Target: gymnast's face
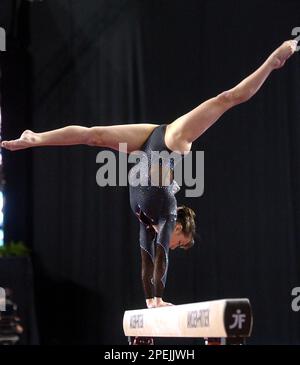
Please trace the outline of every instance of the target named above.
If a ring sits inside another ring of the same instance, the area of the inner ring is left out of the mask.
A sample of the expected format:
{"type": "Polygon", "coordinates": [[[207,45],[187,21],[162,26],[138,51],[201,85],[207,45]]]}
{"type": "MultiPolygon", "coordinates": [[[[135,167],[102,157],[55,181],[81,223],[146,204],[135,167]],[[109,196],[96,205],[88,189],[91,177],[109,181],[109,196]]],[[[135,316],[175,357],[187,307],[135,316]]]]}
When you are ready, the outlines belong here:
{"type": "Polygon", "coordinates": [[[182,232],[182,228],[181,224],[177,223],[176,224],[176,225],[170,240],[169,247],[172,251],[173,250],[179,247],[182,248],[184,248],[184,246],[188,245],[191,240],[191,236],[187,236],[182,232]]]}

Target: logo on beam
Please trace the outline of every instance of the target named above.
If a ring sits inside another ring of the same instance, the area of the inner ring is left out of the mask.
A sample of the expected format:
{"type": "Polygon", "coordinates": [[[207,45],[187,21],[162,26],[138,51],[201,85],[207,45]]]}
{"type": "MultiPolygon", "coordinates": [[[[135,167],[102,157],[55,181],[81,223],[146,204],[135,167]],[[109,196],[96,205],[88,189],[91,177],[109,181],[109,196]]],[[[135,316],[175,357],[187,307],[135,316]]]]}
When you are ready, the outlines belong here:
{"type": "Polygon", "coordinates": [[[252,328],[252,314],[249,302],[241,300],[242,301],[238,301],[231,303],[226,304],[224,320],[225,318],[225,326],[226,332],[228,336],[249,336],[251,332],[252,328]]]}
{"type": "Polygon", "coordinates": [[[143,314],[140,314],[136,315],[132,315],[130,318],[130,328],[136,329],[141,328],[143,328],[144,324],[143,318],[143,314]]]}
{"type": "Polygon", "coordinates": [[[194,328],[209,327],[209,323],[210,323],[209,319],[209,315],[210,313],[209,309],[203,309],[205,310],[201,310],[189,311],[187,314],[187,328],[194,328]]]}

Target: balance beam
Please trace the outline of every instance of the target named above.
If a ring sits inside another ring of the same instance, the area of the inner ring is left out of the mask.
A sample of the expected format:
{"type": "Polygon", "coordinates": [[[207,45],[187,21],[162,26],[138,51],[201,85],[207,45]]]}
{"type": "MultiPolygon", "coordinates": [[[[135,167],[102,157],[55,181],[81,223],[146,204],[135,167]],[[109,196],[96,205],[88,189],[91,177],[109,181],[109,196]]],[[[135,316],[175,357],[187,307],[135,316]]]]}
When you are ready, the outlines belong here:
{"type": "Polygon", "coordinates": [[[146,309],[125,311],[123,319],[123,324],[124,334],[129,337],[180,337],[203,338],[232,338],[237,337],[242,338],[250,336],[252,329],[253,320],[250,302],[246,297],[239,299],[226,299],[203,302],[146,309]]]}

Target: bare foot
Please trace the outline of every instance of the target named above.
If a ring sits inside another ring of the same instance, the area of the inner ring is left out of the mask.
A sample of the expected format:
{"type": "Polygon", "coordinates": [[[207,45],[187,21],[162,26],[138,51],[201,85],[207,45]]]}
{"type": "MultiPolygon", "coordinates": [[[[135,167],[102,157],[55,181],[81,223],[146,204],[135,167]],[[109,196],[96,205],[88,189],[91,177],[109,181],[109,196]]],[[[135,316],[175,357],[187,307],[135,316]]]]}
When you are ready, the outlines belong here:
{"type": "Polygon", "coordinates": [[[270,62],[271,63],[273,68],[276,69],[280,68],[285,64],[286,60],[292,56],[296,50],[297,46],[297,41],[295,40],[288,40],[290,41],[285,41],[282,45],[273,52],[269,58],[270,62]]]}
{"type": "Polygon", "coordinates": [[[38,141],[38,135],[30,130],[25,130],[27,131],[24,131],[19,139],[7,141],[2,141],[1,146],[3,148],[13,151],[24,149],[31,147],[36,146],[38,141]]]}

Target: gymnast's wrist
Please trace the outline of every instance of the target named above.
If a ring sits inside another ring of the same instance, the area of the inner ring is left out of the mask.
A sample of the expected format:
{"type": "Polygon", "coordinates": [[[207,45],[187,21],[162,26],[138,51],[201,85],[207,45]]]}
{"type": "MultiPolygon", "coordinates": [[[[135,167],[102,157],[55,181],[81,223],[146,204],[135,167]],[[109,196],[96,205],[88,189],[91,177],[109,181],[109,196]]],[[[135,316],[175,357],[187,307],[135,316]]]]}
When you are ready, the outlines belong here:
{"type": "Polygon", "coordinates": [[[146,298],[146,302],[147,308],[152,308],[156,306],[156,300],[155,302],[154,298],[146,298]]]}
{"type": "Polygon", "coordinates": [[[162,297],[154,297],[154,301],[156,304],[157,305],[161,304],[163,302],[162,297]]]}

